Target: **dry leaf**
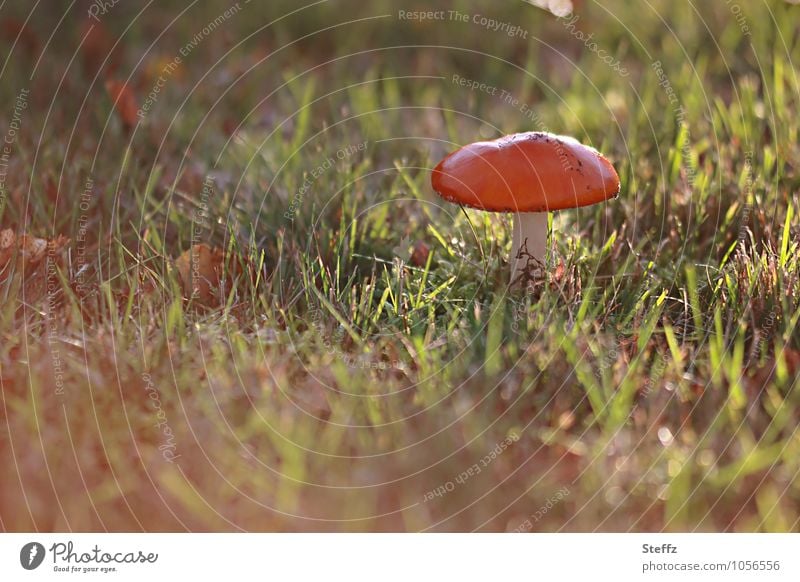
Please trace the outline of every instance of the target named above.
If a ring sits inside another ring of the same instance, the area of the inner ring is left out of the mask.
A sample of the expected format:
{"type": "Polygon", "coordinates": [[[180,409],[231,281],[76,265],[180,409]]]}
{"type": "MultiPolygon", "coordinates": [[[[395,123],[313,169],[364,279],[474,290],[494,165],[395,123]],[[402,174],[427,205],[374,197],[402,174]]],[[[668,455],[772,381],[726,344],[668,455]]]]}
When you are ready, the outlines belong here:
{"type": "Polygon", "coordinates": [[[212,248],[204,243],[194,245],[176,260],[175,265],[179,273],[185,297],[193,299],[204,305],[211,305],[217,303],[216,298],[223,269],[223,251],[217,247],[212,248]]]}
{"type": "Polygon", "coordinates": [[[174,261],[178,272],[185,297],[205,306],[217,306],[225,300],[235,281],[246,272],[253,281],[255,276],[254,271],[248,263],[235,257],[230,258],[226,263],[224,251],[217,247],[211,247],[203,242],[193,246],[174,261]]]}
{"type": "Polygon", "coordinates": [[[410,264],[416,267],[425,267],[430,253],[430,250],[427,244],[422,241],[417,241],[414,245],[409,261],[410,264]]]}
{"type": "Polygon", "coordinates": [[[110,79],[105,82],[106,89],[121,120],[126,131],[131,131],[138,121],[138,106],[132,90],[124,83],[120,81],[110,79]]]}

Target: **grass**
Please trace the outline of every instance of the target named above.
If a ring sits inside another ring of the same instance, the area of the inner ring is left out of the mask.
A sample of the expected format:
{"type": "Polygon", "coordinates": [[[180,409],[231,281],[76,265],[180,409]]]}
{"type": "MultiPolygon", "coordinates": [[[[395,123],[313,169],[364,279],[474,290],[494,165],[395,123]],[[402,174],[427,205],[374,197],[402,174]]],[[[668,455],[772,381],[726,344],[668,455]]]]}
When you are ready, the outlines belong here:
{"type": "MultiPolygon", "coordinates": [[[[141,124],[127,132],[92,65],[98,50],[78,49],[81,13],[36,9],[26,30],[46,53],[4,36],[3,115],[8,121],[21,88],[31,89],[7,171],[0,227],[45,238],[70,237],[67,247],[36,264],[22,256],[7,262],[0,286],[0,462],[8,469],[0,491],[0,523],[5,530],[507,531],[797,531],[800,523],[800,410],[799,167],[798,8],[776,0],[740,9],[655,1],[632,12],[625,1],[584,2],[575,27],[621,61],[629,75],[617,74],[559,19],[519,1],[495,7],[454,0],[451,8],[523,26],[527,39],[496,34],[471,22],[410,22],[397,19],[397,3],[336,0],[306,7],[286,1],[242,8],[204,37],[167,78],[141,124]],[[445,153],[477,139],[530,129],[573,135],[609,155],[623,180],[620,197],[606,204],[554,215],[547,280],[525,293],[508,291],[509,220],[443,203],[430,191],[430,170],[445,153]],[[509,92],[510,100],[453,84],[453,73],[509,92]],[[193,297],[185,279],[194,267],[213,283],[193,297]]],[[[128,84],[141,107],[168,62],[226,8],[164,2],[158,13],[119,3],[101,22],[113,41],[114,77],[128,84]]],[[[28,17],[6,6],[0,19],[28,17]]]]}

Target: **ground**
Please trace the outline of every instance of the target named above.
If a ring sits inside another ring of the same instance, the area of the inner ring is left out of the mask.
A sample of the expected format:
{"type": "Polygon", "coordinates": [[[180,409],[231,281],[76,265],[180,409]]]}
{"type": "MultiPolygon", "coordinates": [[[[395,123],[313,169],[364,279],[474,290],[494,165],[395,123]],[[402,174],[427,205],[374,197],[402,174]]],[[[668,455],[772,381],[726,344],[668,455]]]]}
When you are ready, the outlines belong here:
{"type": "Polygon", "coordinates": [[[239,2],[96,3],[4,3],[0,9],[2,53],[0,183],[0,465],[0,527],[7,531],[797,531],[800,523],[800,332],[799,106],[800,8],[782,1],[686,3],[667,0],[576,2],[574,15],[560,18],[520,0],[495,3],[455,0],[428,5],[405,1],[239,2]],[[509,216],[461,209],[436,197],[430,186],[430,171],[445,154],[466,143],[521,131],[548,131],[571,136],[604,152],[621,175],[621,195],[601,205],[553,214],[545,276],[523,289],[508,288],[509,216]]]}

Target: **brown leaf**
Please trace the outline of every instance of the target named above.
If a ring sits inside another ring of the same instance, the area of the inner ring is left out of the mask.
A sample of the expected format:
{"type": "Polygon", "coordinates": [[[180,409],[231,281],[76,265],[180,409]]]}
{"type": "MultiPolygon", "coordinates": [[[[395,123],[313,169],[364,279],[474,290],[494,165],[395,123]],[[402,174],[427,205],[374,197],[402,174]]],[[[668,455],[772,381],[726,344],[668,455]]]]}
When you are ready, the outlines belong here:
{"type": "Polygon", "coordinates": [[[126,131],[131,131],[138,121],[138,105],[132,90],[124,83],[118,80],[108,79],[105,83],[106,89],[123,124],[126,131]]]}
{"type": "Polygon", "coordinates": [[[221,249],[202,243],[193,246],[182,254],[176,261],[175,265],[179,273],[185,297],[195,300],[204,305],[210,306],[217,303],[216,291],[219,287],[220,279],[223,269],[223,253],[221,249]]]}
{"type": "Polygon", "coordinates": [[[413,247],[412,253],[409,260],[410,264],[416,267],[424,267],[427,263],[430,252],[428,245],[422,241],[416,241],[413,247]]]}
{"type": "Polygon", "coordinates": [[[236,281],[244,275],[248,276],[251,282],[255,281],[255,268],[246,260],[233,255],[226,260],[224,251],[217,247],[211,247],[203,242],[193,246],[174,261],[178,272],[185,297],[207,307],[217,306],[227,299],[227,295],[236,281]]]}

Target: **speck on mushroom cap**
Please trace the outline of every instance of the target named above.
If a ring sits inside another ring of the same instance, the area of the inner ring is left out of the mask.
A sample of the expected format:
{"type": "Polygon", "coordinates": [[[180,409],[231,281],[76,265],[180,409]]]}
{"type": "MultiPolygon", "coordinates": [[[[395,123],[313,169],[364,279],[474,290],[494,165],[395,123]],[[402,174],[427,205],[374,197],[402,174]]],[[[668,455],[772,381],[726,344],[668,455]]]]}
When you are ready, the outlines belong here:
{"type": "Polygon", "coordinates": [[[568,137],[540,132],[528,132],[505,136],[495,140],[470,144],[449,155],[437,165],[432,174],[432,187],[438,194],[447,200],[478,209],[501,212],[542,212],[574,208],[598,203],[617,196],[620,189],[619,177],[610,162],[596,150],[568,137]]]}

